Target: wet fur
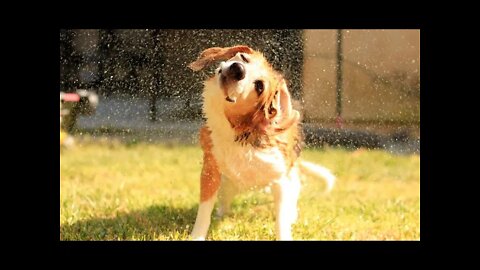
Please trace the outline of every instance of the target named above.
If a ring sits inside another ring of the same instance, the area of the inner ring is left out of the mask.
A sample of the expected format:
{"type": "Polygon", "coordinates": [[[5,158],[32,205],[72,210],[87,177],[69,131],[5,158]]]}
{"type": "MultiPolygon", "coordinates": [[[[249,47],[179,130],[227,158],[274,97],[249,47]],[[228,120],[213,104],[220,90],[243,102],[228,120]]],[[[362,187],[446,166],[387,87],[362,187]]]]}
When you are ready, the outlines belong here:
{"type": "MultiPolygon", "coordinates": [[[[300,187],[300,174],[305,167],[299,159],[302,143],[302,136],[300,130],[300,114],[292,108],[292,104],[286,81],[281,74],[274,70],[262,54],[246,46],[241,45],[227,48],[209,48],[202,52],[198,59],[189,65],[192,70],[198,71],[219,61],[226,61],[225,65],[241,61],[246,70],[246,78],[236,82],[225,82],[219,73],[206,80],[203,95],[204,100],[203,111],[207,120],[200,132],[200,141],[204,155],[204,163],[201,175],[200,205],[192,235],[193,239],[205,239],[210,222],[210,217],[217,195],[220,200],[219,215],[227,213],[233,196],[247,189],[271,186],[274,194],[276,209],[276,229],[277,239],[286,240],[291,239],[290,226],[296,218],[296,205],[300,187]],[[259,95],[253,87],[255,80],[261,80],[264,84],[264,91],[259,95]],[[236,103],[231,103],[225,100],[232,93],[236,95],[236,103]],[[243,60],[242,55],[251,59],[247,62],[243,60]]],[[[308,173],[330,177],[329,172],[313,164],[306,166],[308,173]]]]}

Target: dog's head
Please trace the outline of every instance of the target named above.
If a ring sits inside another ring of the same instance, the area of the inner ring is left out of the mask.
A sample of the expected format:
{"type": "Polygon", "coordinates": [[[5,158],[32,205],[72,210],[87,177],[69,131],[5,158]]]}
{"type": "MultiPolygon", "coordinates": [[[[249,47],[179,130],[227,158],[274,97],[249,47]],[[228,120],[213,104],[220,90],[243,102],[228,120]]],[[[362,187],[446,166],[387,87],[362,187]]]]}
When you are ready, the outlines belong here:
{"type": "Polygon", "coordinates": [[[226,117],[233,127],[239,130],[256,131],[265,134],[275,134],[283,131],[299,121],[299,113],[292,109],[292,103],[286,82],[282,75],[275,71],[262,54],[246,46],[235,46],[225,48],[215,47],[204,50],[200,55],[198,59],[189,65],[192,70],[198,71],[214,63],[221,62],[211,79],[219,89],[218,94],[222,96],[222,103],[218,106],[223,106],[226,117]]]}

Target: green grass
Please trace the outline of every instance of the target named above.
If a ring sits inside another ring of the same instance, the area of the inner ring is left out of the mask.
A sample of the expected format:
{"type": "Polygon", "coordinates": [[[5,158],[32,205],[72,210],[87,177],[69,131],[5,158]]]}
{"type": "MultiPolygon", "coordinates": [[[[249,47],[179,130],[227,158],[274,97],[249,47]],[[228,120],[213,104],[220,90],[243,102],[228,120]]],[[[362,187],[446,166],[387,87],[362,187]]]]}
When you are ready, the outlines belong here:
{"type": "MultiPolygon", "coordinates": [[[[60,158],[60,240],[186,240],[195,220],[199,194],[199,177],[202,161],[201,148],[194,146],[138,143],[130,144],[97,141],[75,145],[72,149],[61,149],[60,158]]],[[[338,177],[335,188],[328,196],[323,193],[325,186],[321,180],[308,178],[304,181],[299,201],[299,218],[292,231],[294,239],[311,240],[420,240],[420,155],[397,156],[378,150],[363,150],[351,151],[338,148],[308,149],[301,153],[304,159],[322,164],[332,170],[338,177]]],[[[234,200],[232,215],[219,219],[214,218],[207,239],[214,240],[275,240],[272,195],[259,191],[244,193],[234,200]]]]}

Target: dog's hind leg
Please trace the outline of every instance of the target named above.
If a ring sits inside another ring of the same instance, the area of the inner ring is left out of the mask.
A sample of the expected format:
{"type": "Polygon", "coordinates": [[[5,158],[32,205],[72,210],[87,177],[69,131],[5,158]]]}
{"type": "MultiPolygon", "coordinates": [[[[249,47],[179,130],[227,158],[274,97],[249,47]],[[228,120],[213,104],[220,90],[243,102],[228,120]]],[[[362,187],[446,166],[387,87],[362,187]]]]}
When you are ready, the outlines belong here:
{"type": "Polygon", "coordinates": [[[220,185],[220,173],[217,166],[216,161],[211,151],[212,147],[212,143],[210,137],[210,131],[205,127],[203,127],[200,132],[200,141],[204,153],[203,162],[203,166],[201,174],[200,191],[200,203],[195,224],[190,237],[196,240],[204,240],[207,234],[210,225],[211,217],[218,189],[220,185]]]}
{"type": "Polygon", "coordinates": [[[237,189],[233,184],[231,180],[222,175],[222,179],[218,197],[219,201],[219,205],[217,209],[217,215],[218,217],[222,217],[227,214],[231,213],[231,204],[235,195],[236,195],[238,191],[237,189]]]}
{"type": "Polygon", "coordinates": [[[293,168],[288,177],[285,177],[277,181],[275,181],[272,187],[274,197],[275,205],[276,222],[275,226],[277,240],[292,240],[291,226],[296,220],[298,215],[297,204],[301,184],[298,175],[298,171],[293,168]]]}

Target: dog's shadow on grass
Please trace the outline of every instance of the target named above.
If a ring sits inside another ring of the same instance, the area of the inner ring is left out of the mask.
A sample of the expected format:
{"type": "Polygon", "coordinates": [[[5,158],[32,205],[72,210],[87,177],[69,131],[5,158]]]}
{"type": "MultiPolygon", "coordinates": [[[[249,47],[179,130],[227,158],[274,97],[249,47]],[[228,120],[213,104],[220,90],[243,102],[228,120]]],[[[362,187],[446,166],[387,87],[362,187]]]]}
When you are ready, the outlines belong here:
{"type": "Polygon", "coordinates": [[[191,208],[178,208],[165,205],[155,205],[141,210],[124,213],[118,213],[114,218],[93,218],[76,222],[70,225],[60,225],[60,240],[157,240],[186,239],[192,228],[195,221],[198,205],[191,208]]]}

